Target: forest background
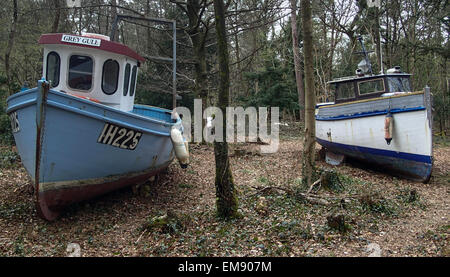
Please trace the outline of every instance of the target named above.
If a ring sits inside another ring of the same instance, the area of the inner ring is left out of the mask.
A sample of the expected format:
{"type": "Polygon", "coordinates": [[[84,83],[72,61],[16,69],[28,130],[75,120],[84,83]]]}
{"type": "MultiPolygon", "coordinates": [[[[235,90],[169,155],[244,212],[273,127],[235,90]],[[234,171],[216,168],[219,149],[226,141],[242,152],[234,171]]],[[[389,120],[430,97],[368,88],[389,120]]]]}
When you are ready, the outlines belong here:
{"type": "MultiPolygon", "coordinates": [[[[112,22],[116,14],[177,20],[177,93],[181,98],[177,105],[193,108],[193,99],[202,98],[206,107],[217,103],[218,67],[213,1],[200,0],[81,0],[82,8],[68,8],[65,0],[9,0],[3,2],[0,11],[0,131],[2,143],[13,144],[9,120],[5,113],[6,97],[18,91],[25,85],[32,87],[42,76],[42,48],[37,42],[42,33],[95,33],[110,35],[112,22]]],[[[332,91],[327,82],[334,78],[353,75],[362,57],[353,53],[361,51],[357,36],[362,35],[367,49],[374,50],[370,57],[375,72],[380,72],[379,57],[382,52],[384,70],[399,65],[404,72],[412,74],[412,86],[416,91],[430,85],[434,101],[434,131],[441,135],[445,135],[450,126],[449,112],[450,100],[448,67],[450,54],[449,42],[450,10],[447,0],[407,0],[381,1],[380,9],[368,7],[367,1],[337,0],[312,1],[315,88],[317,103],[333,100],[332,91]],[[381,37],[381,49],[377,47],[381,37]]],[[[295,22],[300,58],[300,69],[303,69],[303,45],[300,1],[278,0],[225,0],[228,48],[230,59],[230,106],[280,107],[281,121],[298,121],[303,111],[303,96],[297,91],[292,42],[292,15],[296,13],[298,18],[295,22]]],[[[140,68],[136,102],[171,108],[172,98],[171,66],[152,57],[172,57],[170,26],[123,20],[120,24],[117,33],[120,41],[134,49],[148,60],[140,68]]]]}

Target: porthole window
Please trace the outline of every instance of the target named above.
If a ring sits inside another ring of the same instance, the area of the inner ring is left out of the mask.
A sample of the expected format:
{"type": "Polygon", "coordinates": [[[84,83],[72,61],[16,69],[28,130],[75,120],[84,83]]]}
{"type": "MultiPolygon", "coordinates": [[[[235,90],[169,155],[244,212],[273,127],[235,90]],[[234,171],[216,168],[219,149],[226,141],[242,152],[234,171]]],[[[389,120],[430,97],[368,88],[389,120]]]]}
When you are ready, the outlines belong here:
{"type": "Polygon", "coordinates": [[[135,91],[135,87],[137,74],[137,67],[138,66],[134,65],[132,71],[131,79],[130,92],[130,96],[133,96],[135,91]]]}
{"type": "Polygon", "coordinates": [[[128,63],[127,63],[125,68],[124,81],[123,92],[123,96],[126,96],[128,93],[130,77],[131,65],[128,63]]]}
{"type": "Polygon", "coordinates": [[[115,93],[117,89],[118,84],[119,68],[119,64],[116,60],[109,59],[104,62],[102,76],[102,89],[104,93],[110,95],[115,93]]]}
{"type": "Polygon", "coordinates": [[[73,89],[84,90],[90,90],[92,86],[93,65],[93,61],[91,57],[87,56],[75,55],[71,55],[69,62],[69,66],[68,83],[69,87],[73,89]]]}
{"type": "Polygon", "coordinates": [[[53,52],[48,53],[47,57],[46,70],[46,77],[47,81],[49,81],[52,87],[54,87],[58,86],[59,82],[60,74],[60,57],[57,53],[52,51],[53,52]]]}

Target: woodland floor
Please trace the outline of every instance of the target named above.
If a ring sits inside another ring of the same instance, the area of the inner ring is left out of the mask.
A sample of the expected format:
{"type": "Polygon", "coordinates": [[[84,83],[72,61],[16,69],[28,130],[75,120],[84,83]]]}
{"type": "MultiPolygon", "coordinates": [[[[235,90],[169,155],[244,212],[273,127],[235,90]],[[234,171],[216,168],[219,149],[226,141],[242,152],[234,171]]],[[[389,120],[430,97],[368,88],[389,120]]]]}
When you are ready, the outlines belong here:
{"type": "Polygon", "coordinates": [[[441,140],[434,145],[435,160],[432,179],[428,184],[409,181],[361,167],[354,163],[333,167],[321,160],[317,160],[317,167],[325,169],[332,169],[337,172],[342,185],[338,190],[318,190],[316,196],[331,197],[330,205],[311,204],[288,194],[286,190],[307,191],[300,183],[301,171],[299,165],[301,156],[302,138],[290,135],[300,133],[293,129],[284,131],[278,153],[260,156],[258,144],[231,145],[231,157],[234,180],[238,191],[240,218],[224,221],[215,217],[214,159],[213,148],[209,145],[191,145],[191,165],[184,171],[175,162],[155,181],[136,189],[126,188],[89,201],[72,205],[55,222],[48,222],[39,218],[36,213],[27,175],[13,147],[1,146],[0,197],[0,256],[66,256],[68,243],[80,244],[81,256],[303,256],[369,256],[368,244],[378,243],[382,256],[450,256],[449,194],[450,190],[450,142],[441,140]],[[345,231],[335,230],[327,224],[327,216],[336,213],[345,215],[345,231]],[[167,223],[154,219],[169,214],[167,223]]]}

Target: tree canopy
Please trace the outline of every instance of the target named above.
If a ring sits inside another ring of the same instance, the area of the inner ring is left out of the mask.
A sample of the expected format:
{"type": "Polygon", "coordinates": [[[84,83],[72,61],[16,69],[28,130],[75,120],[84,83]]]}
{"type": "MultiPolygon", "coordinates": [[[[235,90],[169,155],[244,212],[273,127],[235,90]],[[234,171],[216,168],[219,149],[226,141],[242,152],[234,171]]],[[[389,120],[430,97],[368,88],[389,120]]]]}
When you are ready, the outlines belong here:
{"type": "MultiPolygon", "coordinates": [[[[119,14],[148,17],[177,20],[177,92],[182,98],[177,105],[192,107],[193,98],[202,98],[206,106],[216,103],[219,73],[213,0],[203,0],[170,1],[164,0],[82,0],[82,8],[68,8],[65,0],[7,0],[0,8],[0,37],[0,73],[3,96],[14,93],[26,82],[32,86],[42,76],[42,48],[36,43],[42,33],[58,32],[71,33],[97,33],[109,35],[114,15],[119,14]]],[[[316,95],[317,103],[333,99],[328,83],[332,78],[353,75],[360,58],[352,53],[359,51],[356,36],[363,35],[367,48],[375,51],[370,57],[376,73],[381,70],[378,55],[383,54],[383,69],[399,66],[406,72],[413,74],[413,86],[416,91],[428,85],[434,94],[436,126],[442,131],[449,128],[449,96],[447,64],[450,55],[448,1],[442,0],[407,0],[381,1],[381,8],[368,7],[366,0],[321,0],[312,2],[312,21],[315,40],[313,54],[316,95]],[[378,39],[381,39],[381,48],[377,49],[378,39]]],[[[283,116],[298,117],[301,106],[297,95],[292,45],[291,6],[290,0],[226,0],[225,5],[226,30],[230,60],[230,100],[232,105],[279,106],[283,116]]],[[[168,64],[152,60],[153,56],[171,57],[170,31],[167,26],[143,23],[133,24],[126,20],[120,24],[117,32],[119,40],[149,59],[141,69],[137,91],[138,102],[171,108],[171,68],[168,64]]],[[[297,26],[299,55],[303,58],[303,43],[300,1],[297,1],[298,15],[297,26]]]]}

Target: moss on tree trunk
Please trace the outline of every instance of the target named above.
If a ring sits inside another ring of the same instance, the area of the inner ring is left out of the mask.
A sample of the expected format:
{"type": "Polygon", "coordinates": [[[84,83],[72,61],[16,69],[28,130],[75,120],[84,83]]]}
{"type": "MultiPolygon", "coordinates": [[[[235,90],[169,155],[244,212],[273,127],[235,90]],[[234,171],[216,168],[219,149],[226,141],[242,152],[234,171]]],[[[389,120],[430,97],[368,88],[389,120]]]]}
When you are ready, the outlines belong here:
{"type": "MultiPolygon", "coordinates": [[[[233,180],[228,153],[228,145],[226,141],[222,142],[215,142],[214,146],[216,169],[216,176],[215,180],[216,194],[217,213],[219,217],[226,218],[235,217],[237,213],[238,202],[233,180]]],[[[225,20],[225,10],[223,0],[214,0],[214,5],[218,51],[219,71],[219,85],[218,106],[224,112],[229,104],[229,73],[229,57],[226,37],[225,20]]],[[[223,133],[226,134],[226,118],[223,116],[223,133]]]]}
{"type": "Polygon", "coordinates": [[[312,25],[311,4],[310,0],[302,0],[301,3],[302,21],[303,29],[304,54],[305,74],[305,134],[302,170],[303,179],[309,187],[314,181],[315,175],[315,97],[314,71],[313,35],[312,25]]]}

